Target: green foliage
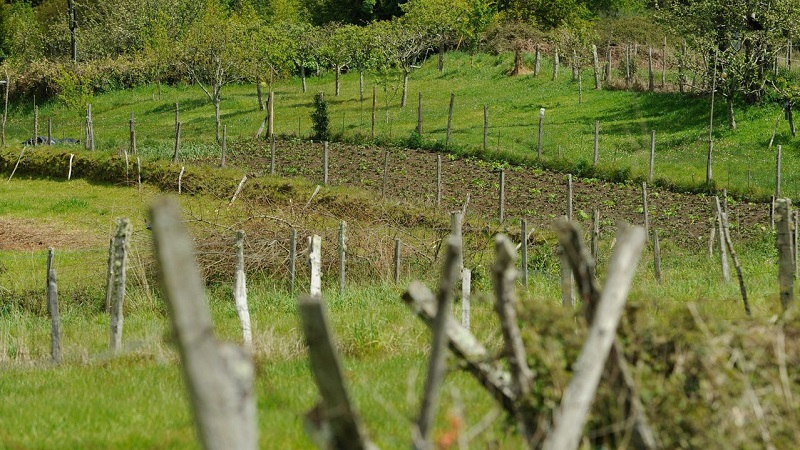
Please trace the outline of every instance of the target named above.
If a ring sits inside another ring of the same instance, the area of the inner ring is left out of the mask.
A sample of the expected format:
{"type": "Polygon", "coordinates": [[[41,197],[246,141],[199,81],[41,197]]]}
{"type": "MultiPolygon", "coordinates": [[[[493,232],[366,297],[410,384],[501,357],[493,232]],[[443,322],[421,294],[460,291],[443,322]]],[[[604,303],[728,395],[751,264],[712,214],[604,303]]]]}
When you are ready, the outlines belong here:
{"type": "Polygon", "coordinates": [[[29,3],[20,1],[0,6],[3,10],[3,21],[0,23],[4,46],[7,56],[21,63],[29,63],[42,57],[44,46],[44,38],[35,17],[35,12],[29,3]]]}
{"type": "Polygon", "coordinates": [[[88,103],[90,103],[93,95],[93,91],[90,79],[86,77],[70,71],[63,68],[59,68],[58,73],[54,81],[58,89],[57,94],[58,100],[64,104],[68,110],[79,113],[83,111],[88,103]]]}
{"type": "Polygon", "coordinates": [[[313,139],[321,141],[326,141],[330,139],[330,120],[326,101],[322,92],[318,92],[314,98],[314,109],[311,115],[313,135],[313,139]]]}

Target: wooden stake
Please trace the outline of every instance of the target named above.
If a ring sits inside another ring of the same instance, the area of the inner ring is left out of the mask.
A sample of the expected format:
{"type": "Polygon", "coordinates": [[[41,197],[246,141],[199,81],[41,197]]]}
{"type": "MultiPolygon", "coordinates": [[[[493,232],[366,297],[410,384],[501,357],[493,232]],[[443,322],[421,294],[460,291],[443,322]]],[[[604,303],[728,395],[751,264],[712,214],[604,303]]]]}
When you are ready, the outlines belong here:
{"type": "Polygon", "coordinates": [[[452,122],[454,106],[455,94],[451,92],[448,113],[448,119],[447,124],[445,146],[445,150],[448,150],[450,141],[452,126],[452,122]]]}
{"type": "Polygon", "coordinates": [[[178,194],[180,195],[182,192],[182,178],[185,171],[185,166],[182,166],[180,172],[179,171],[178,184],[178,194]]]}
{"type": "Polygon", "coordinates": [[[253,382],[255,370],[250,356],[236,346],[229,344],[222,344],[212,335],[213,324],[200,273],[195,260],[193,243],[180,219],[180,207],[175,199],[164,198],[155,202],[150,211],[156,254],[161,273],[174,335],[178,344],[183,370],[202,447],[209,449],[228,449],[255,450],[258,446],[258,425],[253,382]]]}
{"type": "Polygon", "coordinates": [[[662,90],[665,86],[666,82],[666,59],[667,39],[665,35],[663,39],[662,54],[662,67],[661,86],[662,90]]]}
{"type": "Polygon", "coordinates": [[[540,44],[537,43],[535,47],[534,68],[533,75],[534,77],[538,77],[541,67],[541,59],[540,44]]]}
{"type": "Polygon", "coordinates": [[[130,222],[127,218],[120,218],[117,222],[117,226],[114,238],[113,265],[114,269],[113,276],[113,290],[111,310],[110,345],[110,350],[114,353],[120,351],[122,346],[123,316],[123,306],[126,290],[126,277],[128,254],[128,245],[132,230],[130,222]]]}
{"type": "Polygon", "coordinates": [[[662,281],[661,266],[661,256],[659,238],[657,229],[653,229],[653,246],[654,268],[654,272],[656,280],[660,285],[662,281]]]}
{"type": "Polygon", "coordinates": [[[274,92],[272,89],[272,85],[270,82],[270,90],[268,98],[268,115],[267,134],[271,139],[274,135],[274,105],[275,101],[274,92]]]}
{"type": "Polygon", "coordinates": [[[787,198],[776,199],[777,231],[777,239],[779,270],[778,276],[780,299],[784,312],[794,303],[794,264],[791,245],[791,200],[787,198]]]}
{"type": "Polygon", "coordinates": [[[653,92],[655,87],[654,80],[653,64],[652,57],[652,47],[648,47],[648,91],[653,92]]]}
{"type": "Polygon", "coordinates": [[[562,307],[567,307],[574,308],[575,304],[575,297],[573,287],[573,275],[566,255],[563,248],[559,248],[561,274],[560,281],[561,279],[562,307]]]}
{"type": "Polygon", "coordinates": [[[309,293],[310,296],[321,296],[321,237],[317,235],[312,235],[308,240],[309,249],[308,258],[310,274],[309,278],[310,282],[309,293]]]}
{"type": "Polygon", "coordinates": [[[725,244],[730,254],[735,267],[746,315],[750,316],[751,312],[741,266],[739,262],[738,257],[733,247],[730,232],[727,213],[721,208],[719,198],[715,197],[717,213],[721,218],[722,224],[722,230],[725,240],[725,244]]]}
{"type": "Polygon", "coordinates": [[[297,230],[292,227],[291,232],[289,251],[289,284],[288,289],[290,294],[294,296],[295,289],[296,267],[296,262],[297,252],[296,248],[297,238],[297,230]]]}
{"type": "Polygon", "coordinates": [[[175,140],[174,151],[172,160],[173,164],[177,164],[180,152],[180,144],[181,126],[182,126],[181,122],[177,122],[175,130],[175,140]]]}
{"type": "Polygon", "coordinates": [[[68,180],[71,180],[72,171],[74,158],[75,155],[74,154],[70,154],[69,164],[68,175],[68,180]]]}
{"type": "Polygon", "coordinates": [[[228,205],[229,207],[233,204],[237,197],[240,193],[244,185],[247,180],[247,176],[245,174],[242,179],[238,185],[236,190],[231,200],[228,205]]]}
{"type": "Polygon", "coordinates": [[[592,52],[594,73],[595,85],[595,90],[600,90],[602,89],[600,68],[599,63],[597,49],[597,45],[592,45],[592,52]]]}
{"type": "Polygon", "coordinates": [[[107,265],[107,273],[106,288],[104,310],[106,313],[110,314],[111,310],[111,303],[113,294],[114,286],[113,282],[114,280],[114,237],[110,237],[107,265]]]}
{"type": "Polygon", "coordinates": [[[137,155],[137,169],[138,185],[138,189],[140,193],[142,190],[141,171],[141,166],[140,159],[137,155]]]}
{"type": "Polygon", "coordinates": [[[34,105],[34,126],[33,145],[34,147],[38,146],[39,124],[39,117],[38,106],[34,105]]]}
{"type": "Polygon", "coordinates": [[[642,198],[643,206],[644,226],[646,235],[649,235],[650,228],[649,225],[649,213],[647,193],[647,186],[644,181],[642,184],[642,198]]]}
{"type": "Polygon", "coordinates": [[[523,286],[528,287],[528,225],[527,220],[523,218],[521,221],[521,268],[522,282],[523,286]]]}
{"type": "Polygon", "coordinates": [[[781,198],[781,166],[782,146],[777,144],[776,162],[775,183],[775,198],[781,198]]]}
{"type": "MultiPolygon", "coordinates": [[[[452,211],[450,217],[450,232],[451,236],[455,236],[459,243],[463,244],[463,235],[462,231],[463,221],[463,213],[458,211],[452,211]]],[[[463,253],[463,248],[458,251],[457,255],[458,259],[458,268],[460,273],[464,270],[463,253]]]]}
{"type": "Polygon", "coordinates": [[[719,236],[720,253],[722,272],[723,278],[725,282],[730,282],[730,275],[729,266],[725,241],[725,237],[723,227],[723,217],[719,214],[717,214],[717,232],[719,236]]]}
{"type": "MultiPolygon", "coordinates": [[[[6,182],[7,184],[10,182],[14,175],[20,163],[20,162],[24,155],[25,151],[27,148],[27,146],[23,146],[20,155],[17,160],[11,174],[6,182]]],[[[70,167],[70,175],[71,173],[71,165],[70,167]]]]}
{"type": "Polygon", "coordinates": [[[432,328],[433,338],[424,390],[417,424],[421,441],[425,443],[424,447],[417,445],[417,448],[429,448],[429,437],[436,414],[439,391],[446,369],[446,350],[448,343],[447,323],[451,316],[450,312],[453,296],[453,287],[460,275],[459,264],[459,254],[461,250],[461,243],[457,236],[451,236],[447,243],[447,249],[438,290],[436,314],[432,328]]]}
{"type": "Polygon", "coordinates": [[[573,194],[572,175],[568,173],[567,178],[567,219],[571,221],[573,220],[573,194]]]}
{"type": "Polygon", "coordinates": [[[47,293],[48,309],[51,320],[51,360],[57,364],[61,362],[61,348],[60,317],[58,303],[58,299],[57,278],[55,269],[53,268],[54,252],[53,248],[48,248],[47,273],[47,293]]]}
{"type": "Polygon", "coordinates": [[[51,146],[52,146],[54,142],[53,135],[53,126],[52,117],[48,117],[48,134],[47,141],[46,145],[51,146]]]}
{"type": "Polygon", "coordinates": [[[343,296],[345,287],[346,259],[347,246],[346,245],[347,237],[346,235],[347,225],[345,221],[341,221],[340,223],[338,239],[339,265],[339,297],[343,296]]]}
{"type": "Polygon", "coordinates": [[[136,138],[135,123],[135,119],[133,111],[131,117],[129,121],[129,152],[133,155],[137,154],[136,138]]]}
{"type": "Polygon", "coordinates": [[[250,317],[247,299],[246,279],[244,257],[244,244],[245,234],[243,230],[238,230],[235,244],[236,254],[236,265],[233,294],[236,311],[242,327],[242,331],[244,347],[252,352],[252,333],[250,317]]]}
{"type": "Polygon", "coordinates": [[[552,80],[554,81],[558,78],[559,62],[559,57],[558,48],[557,46],[554,50],[553,69],[552,80]]]}

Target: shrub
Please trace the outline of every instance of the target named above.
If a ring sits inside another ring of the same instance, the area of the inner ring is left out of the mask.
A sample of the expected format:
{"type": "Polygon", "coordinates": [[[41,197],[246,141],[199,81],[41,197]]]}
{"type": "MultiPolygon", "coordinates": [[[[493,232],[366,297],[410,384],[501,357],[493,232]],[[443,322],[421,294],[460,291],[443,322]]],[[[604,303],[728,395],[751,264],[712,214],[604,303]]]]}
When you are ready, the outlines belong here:
{"type": "Polygon", "coordinates": [[[314,98],[314,110],[311,115],[313,135],[313,139],[321,141],[326,141],[330,139],[330,129],[329,131],[330,120],[324,95],[322,92],[318,92],[314,98]]]}

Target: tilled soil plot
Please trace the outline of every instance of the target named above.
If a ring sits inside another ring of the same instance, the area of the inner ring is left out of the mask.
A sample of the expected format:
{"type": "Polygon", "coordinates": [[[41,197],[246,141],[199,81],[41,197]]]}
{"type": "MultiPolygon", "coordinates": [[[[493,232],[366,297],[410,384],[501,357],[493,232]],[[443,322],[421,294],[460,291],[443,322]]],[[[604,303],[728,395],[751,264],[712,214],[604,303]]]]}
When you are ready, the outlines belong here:
{"type": "MultiPolygon", "coordinates": [[[[421,206],[436,205],[437,157],[442,156],[442,210],[461,210],[468,195],[467,222],[472,214],[488,219],[499,219],[500,165],[472,159],[454,158],[449,155],[419,150],[331,143],[329,147],[328,184],[350,186],[381,193],[385,190],[385,196],[421,206]],[[383,180],[384,164],[387,170],[386,187],[383,180]]],[[[518,227],[518,218],[526,218],[533,227],[550,227],[555,219],[567,214],[567,175],[523,167],[505,166],[504,218],[510,230],[518,227]]],[[[670,240],[683,247],[699,248],[708,244],[708,237],[716,210],[713,196],[684,194],[648,187],[648,206],[650,229],[657,229],[661,240],[670,240]]],[[[617,221],[623,220],[635,224],[644,224],[642,185],[608,183],[600,180],[573,178],[573,217],[587,230],[591,227],[593,210],[599,209],[602,234],[612,233],[617,221]]],[[[276,173],[283,176],[301,176],[321,183],[323,176],[323,144],[294,141],[278,141],[276,145],[276,173]]],[[[729,218],[735,239],[751,239],[769,226],[769,204],[729,201],[729,218]]],[[[255,176],[269,174],[271,161],[269,144],[259,141],[252,147],[233,156],[230,162],[247,168],[255,176]]]]}

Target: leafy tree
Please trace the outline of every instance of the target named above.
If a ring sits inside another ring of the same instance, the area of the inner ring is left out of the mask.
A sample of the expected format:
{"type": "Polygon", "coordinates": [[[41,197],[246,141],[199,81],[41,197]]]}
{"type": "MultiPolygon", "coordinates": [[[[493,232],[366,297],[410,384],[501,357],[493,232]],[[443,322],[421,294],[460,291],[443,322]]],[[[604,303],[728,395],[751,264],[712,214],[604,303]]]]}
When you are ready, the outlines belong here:
{"type": "Polygon", "coordinates": [[[385,67],[395,67],[401,69],[403,80],[401,107],[405,107],[407,103],[408,82],[410,73],[414,67],[433,46],[425,30],[418,24],[403,18],[374,23],[375,38],[381,57],[381,64],[385,67]]]}
{"type": "Polygon", "coordinates": [[[410,0],[400,7],[405,12],[404,20],[425,32],[432,45],[438,48],[440,57],[438,69],[443,70],[443,56],[445,48],[449,42],[453,41],[466,24],[469,12],[469,5],[466,0],[410,0]]]}
{"type": "Polygon", "coordinates": [[[23,2],[16,2],[9,5],[3,5],[5,12],[1,33],[4,37],[5,45],[8,51],[8,55],[20,63],[27,63],[43,57],[44,38],[35,17],[34,11],[30,4],[23,2]]]}
{"type": "Polygon", "coordinates": [[[292,59],[300,74],[302,85],[302,92],[307,92],[306,77],[306,71],[308,67],[318,70],[318,59],[317,55],[321,39],[320,30],[315,26],[305,23],[288,23],[284,25],[285,32],[292,42],[292,59]]]}
{"type": "Polygon", "coordinates": [[[247,42],[244,25],[237,14],[224,11],[215,0],[209,0],[203,14],[191,24],[182,42],[182,63],[191,79],[198,84],[214,107],[216,124],[216,137],[219,142],[221,125],[220,111],[221,91],[224,86],[243,79],[242,63],[244,59],[241,43],[247,42]]]}

